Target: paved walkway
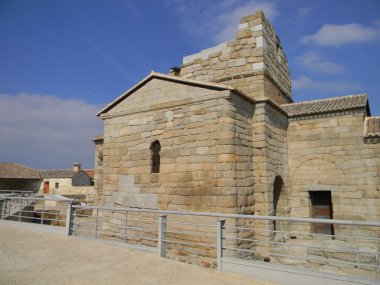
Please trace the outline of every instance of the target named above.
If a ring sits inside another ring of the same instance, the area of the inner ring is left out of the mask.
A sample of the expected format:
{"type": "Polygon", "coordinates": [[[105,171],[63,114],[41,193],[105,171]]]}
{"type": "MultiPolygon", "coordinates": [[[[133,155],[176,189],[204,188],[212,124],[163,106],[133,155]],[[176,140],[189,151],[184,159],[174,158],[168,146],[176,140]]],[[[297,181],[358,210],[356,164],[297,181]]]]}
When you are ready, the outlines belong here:
{"type": "Polygon", "coordinates": [[[71,284],[89,284],[94,285],[99,284],[177,284],[197,284],[202,285],[214,284],[223,285],[232,284],[237,285],[244,284],[265,285],[270,283],[258,281],[228,273],[221,273],[217,271],[175,261],[161,258],[156,255],[114,246],[95,241],[82,240],[74,238],[68,238],[61,234],[41,231],[15,224],[0,222],[0,284],[8,285],[71,284]]]}

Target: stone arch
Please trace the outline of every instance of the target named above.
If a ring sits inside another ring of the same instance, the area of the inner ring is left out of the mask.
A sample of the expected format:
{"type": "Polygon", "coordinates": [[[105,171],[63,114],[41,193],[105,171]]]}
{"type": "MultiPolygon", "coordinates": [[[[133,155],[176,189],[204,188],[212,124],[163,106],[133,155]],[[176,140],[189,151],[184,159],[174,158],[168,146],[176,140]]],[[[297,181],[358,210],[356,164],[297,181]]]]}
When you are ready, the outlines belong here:
{"type": "Polygon", "coordinates": [[[334,185],[345,186],[346,182],[346,178],[343,172],[338,165],[335,160],[328,160],[322,157],[317,158],[313,158],[305,159],[295,168],[292,174],[291,178],[289,182],[291,186],[295,186],[297,184],[302,183],[302,185],[306,185],[310,186],[315,185],[322,185],[331,186],[335,189],[334,185]]]}
{"type": "Polygon", "coordinates": [[[292,216],[303,217],[311,217],[311,212],[310,191],[331,191],[333,203],[339,192],[346,191],[346,178],[338,163],[336,158],[334,156],[326,155],[322,155],[320,156],[311,156],[302,158],[297,167],[295,167],[289,180],[289,189],[291,190],[289,199],[290,203],[292,216]]]}
{"type": "Polygon", "coordinates": [[[312,154],[314,155],[310,155],[304,156],[296,160],[290,160],[290,180],[291,182],[296,173],[299,168],[300,167],[305,163],[311,160],[317,159],[322,160],[324,160],[335,164],[336,166],[344,176],[343,172],[339,166],[343,166],[346,162],[347,161],[333,155],[327,154],[312,154]]]}

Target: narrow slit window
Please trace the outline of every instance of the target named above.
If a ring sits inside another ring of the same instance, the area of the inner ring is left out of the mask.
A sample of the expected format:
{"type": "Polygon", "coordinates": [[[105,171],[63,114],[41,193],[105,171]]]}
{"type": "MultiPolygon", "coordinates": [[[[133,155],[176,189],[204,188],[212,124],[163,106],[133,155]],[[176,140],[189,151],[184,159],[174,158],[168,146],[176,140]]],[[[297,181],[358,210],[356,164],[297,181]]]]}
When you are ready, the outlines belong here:
{"type": "Polygon", "coordinates": [[[151,145],[150,150],[151,148],[151,172],[154,173],[159,173],[160,169],[160,152],[161,148],[160,143],[159,141],[154,141],[151,145]]]}

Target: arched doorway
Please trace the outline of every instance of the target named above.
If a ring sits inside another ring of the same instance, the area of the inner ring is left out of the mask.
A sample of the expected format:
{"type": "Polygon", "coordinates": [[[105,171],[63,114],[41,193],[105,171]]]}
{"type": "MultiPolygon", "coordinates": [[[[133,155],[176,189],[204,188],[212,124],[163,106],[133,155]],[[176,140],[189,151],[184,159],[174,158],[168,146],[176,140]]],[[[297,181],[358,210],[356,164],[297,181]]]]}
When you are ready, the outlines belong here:
{"type": "Polygon", "coordinates": [[[283,184],[283,180],[282,180],[281,176],[277,176],[274,181],[273,188],[273,206],[274,216],[277,216],[279,200],[280,200],[280,197],[283,184]]]}
{"type": "MultiPolygon", "coordinates": [[[[281,176],[276,176],[273,185],[273,216],[281,216],[285,215],[285,211],[287,204],[287,197],[285,192],[283,189],[283,184],[284,184],[283,180],[281,176]]],[[[275,220],[273,223],[274,229],[274,231],[278,230],[278,226],[275,220]]]]}

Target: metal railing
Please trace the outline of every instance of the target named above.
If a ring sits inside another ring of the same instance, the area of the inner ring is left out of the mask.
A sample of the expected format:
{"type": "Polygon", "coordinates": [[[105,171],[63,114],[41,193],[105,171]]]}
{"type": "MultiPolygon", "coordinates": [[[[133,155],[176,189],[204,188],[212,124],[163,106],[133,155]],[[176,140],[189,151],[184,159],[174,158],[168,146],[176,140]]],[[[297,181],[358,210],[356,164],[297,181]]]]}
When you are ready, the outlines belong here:
{"type": "Polygon", "coordinates": [[[281,264],[296,265],[314,269],[327,269],[335,272],[359,275],[375,278],[380,278],[380,223],[356,221],[282,217],[192,212],[164,211],[143,209],[87,206],[72,205],[69,235],[73,235],[122,243],[145,250],[157,251],[160,256],[172,258],[209,267],[215,267],[221,270],[223,257],[269,262],[273,264],[281,264]],[[313,232],[314,224],[330,224],[334,229],[334,234],[322,234],[313,232]]]}
{"type": "Polygon", "coordinates": [[[16,196],[0,196],[0,219],[3,220],[15,221],[47,225],[65,227],[66,225],[66,221],[67,209],[70,209],[72,200],[68,199],[34,197],[16,196]]]}
{"type": "Polygon", "coordinates": [[[33,196],[37,193],[33,191],[23,190],[8,190],[0,189],[0,197],[9,196],[19,196],[26,197],[33,196]]]}
{"type": "Polygon", "coordinates": [[[372,222],[284,217],[210,213],[169,211],[127,208],[73,205],[72,200],[66,199],[27,197],[0,197],[0,219],[64,227],[68,235],[104,240],[144,250],[157,252],[161,256],[187,262],[200,264],[206,267],[215,267],[221,271],[223,267],[223,262],[226,258],[275,264],[295,265],[315,269],[332,271],[379,279],[380,275],[380,222],[372,222]],[[322,234],[314,232],[314,224],[330,224],[334,234],[322,234]]]}

